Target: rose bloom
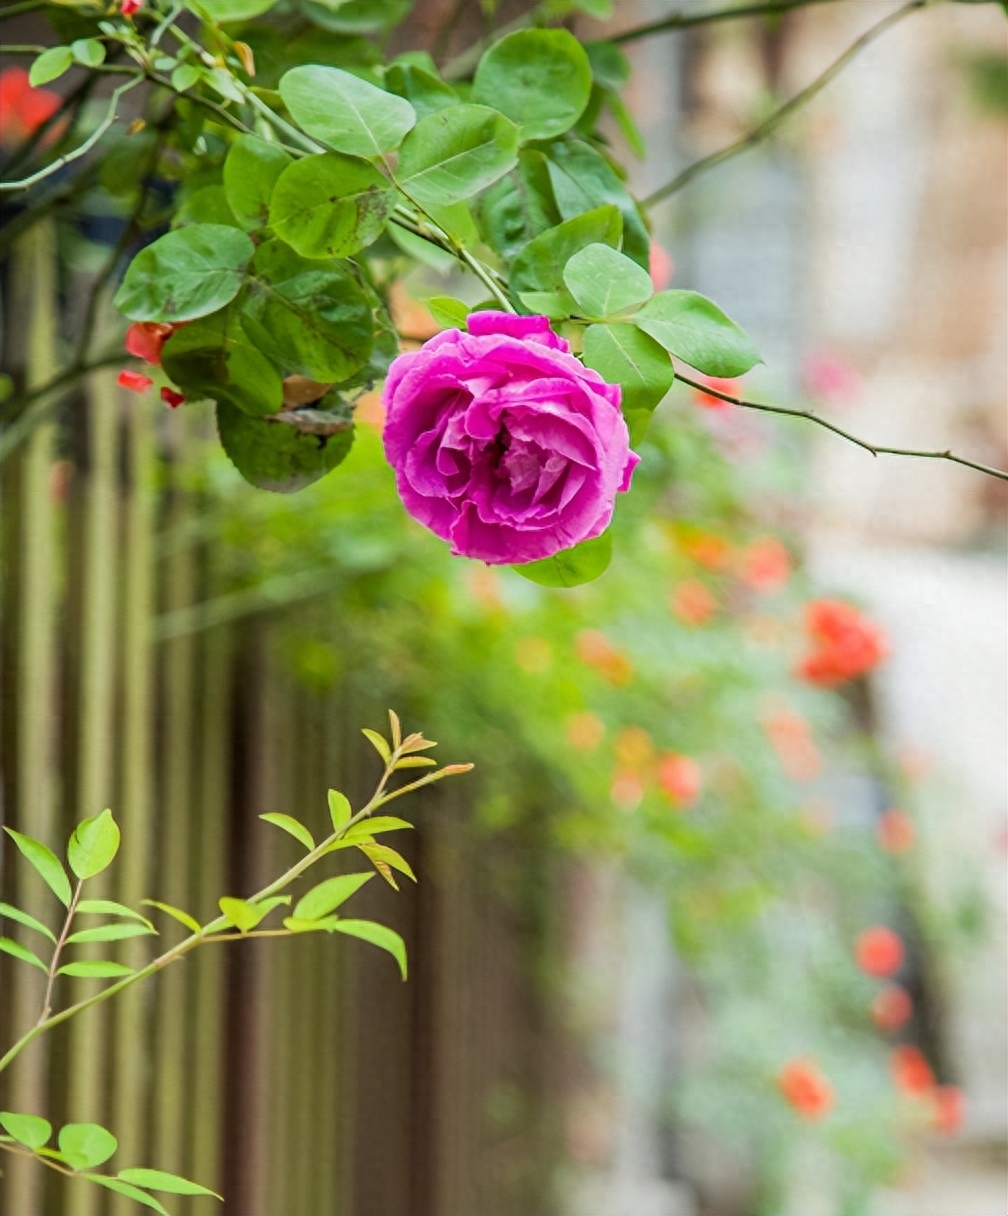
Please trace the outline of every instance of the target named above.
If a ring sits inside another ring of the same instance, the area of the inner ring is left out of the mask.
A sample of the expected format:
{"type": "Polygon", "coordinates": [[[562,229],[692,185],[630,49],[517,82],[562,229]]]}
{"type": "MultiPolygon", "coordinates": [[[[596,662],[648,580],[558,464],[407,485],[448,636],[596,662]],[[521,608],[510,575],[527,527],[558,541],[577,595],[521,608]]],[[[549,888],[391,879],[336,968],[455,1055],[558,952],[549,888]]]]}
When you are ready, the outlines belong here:
{"type": "Polygon", "coordinates": [[[553,333],[547,318],[482,311],[469,315],[469,333],[449,329],[432,338],[420,351],[403,353],[391,364],[383,393],[387,414],[383,437],[387,457],[395,472],[398,492],[409,514],[452,545],[452,552],[498,565],[545,559],[566,548],[601,535],[611,520],[616,493],[627,491],[639,457],[630,451],[628,431],[620,409],[620,391],[572,355],[568,343],[553,333]]]}
{"type": "Polygon", "coordinates": [[[777,1076],[777,1086],[782,1095],[797,1114],[806,1119],[814,1121],[822,1117],[832,1108],[834,1101],[833,1087],[827,1077],[811,1061],[795,1060],[787,1064],[777,1076]]]}
{"type": "Polygon", "coordinates": [[[882,813],[876,827],[876,838],[881,849],[892,854],[906,853],[913,845],[915,838],[915,829],[913,821],[904,811],[893,808],[882,813]]]}
{"type": "Polygon", "coordinates": [[[903,1044],[894,1048],[890,1055],[890,1069],[897,1089],[908,1096],[919,1097],[928,1095],[935,1087],[935,1080],[933,1072],[923,1052],[916,1046],[903,1044]]]}
{"type": "Polygon", "coordinates": [[[698,580],[690,579],[682,582],[673,589],[670,598],[670,606],[675,616],[685,624],[698,627],[705,625],[718,609],[717,601],[708,588],[698,580]]]}
{"type": "Polygon", "coordinates": [[[884,1032],[894,1031],[906,1024],[913,1012],[913,1002],[908,992],[898,984],[888,984],[877,993],[871,1004],[872,1017],[877,1027],[884,1032]]]}
{"type": "Polygon", "coordinates": [[[703,791],[703,772],[697,761],[688,756],[668,752],[661,759],[658,767],[657,782],[664,794],[677,806],[688,807],[697,801],[703,791]]]}
{"type": "Polygon", "coordinates": [[[42,88],[33,88],[30,83],[29,72],[20,67],[10,67],[0,73],[0,146],[10,146],[21,142],[51,117],[60,107],[62,99],[58,93],[42,88]]]}
{"type": "Polygon", "coordinates": [[[752,541],[743,553],[740,575],[743,582],[756,593],[766,593],[777,589],[785,584],[790,576],[792,566],[790,552],[776,537],[765,537],[752,541]]]}
{"type": "Polygon", "coordinates": [[[866,974],[875,977],[887,977],[898,971],[904,960],[904,947],[901,937],[892,930],[884,926],[873,926],[860,933],[855,945],[855,957],[858,967],[866,974]]]}
{"type": "Polygon", "coordinates": [[[875,667],[888,654],[882,631],[851,605],[840,601],[816,600],[806,605],[806,629],[813,643],[812,652],[799,664],[798,673],[811,683],[827,686],[835,685],[863,674],[875,667]]]}
{"type": "Polygon", "coordinates": [[[965,1101],[961,1090],[954,1086],[940,1086],[935,1090],[934,1099],[935,1104],[934,1117],[934,1128],[945,1135],[955,1135],[960,1129],[965,1117],[965,1101]]]}

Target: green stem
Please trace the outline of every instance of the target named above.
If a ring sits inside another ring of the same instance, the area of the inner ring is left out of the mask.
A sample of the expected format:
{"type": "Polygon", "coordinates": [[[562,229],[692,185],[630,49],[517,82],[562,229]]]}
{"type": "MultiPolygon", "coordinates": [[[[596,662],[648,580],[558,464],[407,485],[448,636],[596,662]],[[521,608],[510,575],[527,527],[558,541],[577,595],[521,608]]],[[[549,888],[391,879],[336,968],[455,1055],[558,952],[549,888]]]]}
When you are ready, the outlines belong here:
{"type": "Polygon", "coordinates": [[[673,195],[702,173],[757,145],[765,139],[788,117],[815,97],[869,44],[913,12],[932,5],[937,0],[912,0],[908,4],[890,13],[870,28],[850,45],[832,64],[805,88],[781,106],[756,127],[731,144],[691,164],[674,178],[644,199],[643,205],[649,208],[673,195]]]}
{"type": "MultiPolygon", "coordinates": [[[[181,941],[136,973],[126,977],[91,997],[80,1001],[32,1027],[0,1059],[0,1072],[4,1071],[28,1045],[45,1032],[158,972],[229,928],[231,922],[222,915],[181,941]]],[[[355,826],[384,804],[402,795],[472,766],[450,766],[386,794],[385,788],[403,751],[396,749],[392,754],[372,797],[364,807],[278,878],[247,898],[254,903],[277,893],[299,877],[330,851],[333,845],[344,837],[355,826]]]]}
{"type": "Polygon", "coordinates": [[[900,448],[875,444],[856,436],[826,419],[810,411],[740,399],[682,374],[677,367],[676,379],[708,395],[737,406],[773,414],[804,419],[820,426],[856,445],[875,456],[886,454],[947,461],[967,467],[1004,481],[1008,481],[1008,472],[955,455],[949,450],[927,450],[900,448]]]}
{"type": "Polygon", "coordinates": [[[762,16],[774,16],[783,15],[791,11],[826,3],[834,3],[840,0],[792,0],[786,4],[775,0],[765,2],[695,13],[676,12],[658,20],[611,35],[606,41],[618,44],[625,44],[659,34],[718,22],[762,16]]]}

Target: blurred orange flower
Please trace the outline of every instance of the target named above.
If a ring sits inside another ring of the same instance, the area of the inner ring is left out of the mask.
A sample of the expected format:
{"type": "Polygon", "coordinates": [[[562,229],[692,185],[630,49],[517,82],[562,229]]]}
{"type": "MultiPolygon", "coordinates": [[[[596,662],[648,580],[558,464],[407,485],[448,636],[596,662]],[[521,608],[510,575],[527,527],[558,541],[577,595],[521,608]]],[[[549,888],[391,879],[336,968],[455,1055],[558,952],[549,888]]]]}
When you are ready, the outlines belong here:
{"type": "Polygon", "coordinates": [[[618,771],[615,776],[611,788],[611,796],[614,803],[623,811],[633,811],[643,800],[645,789],[644,783],[640,774],[631,770],[618,771]]]}
{"type": "Polygon", "coordinates": [[[699,580],[689,579],[678,584],[673,590],[670,597],[670,606],[675,616],[685,624],[698,627],[705,625],[718,609],[717,601],[708,588],[699,580]]]}
{"type": "Polygon", "coordinates": [[[875,995],[871,1005],[871,1013],[876,1026],[884,1032],[894,1031],[906,1024],[913,1012],[913,1002],[908,992],[899,984],[888,984],[875,995]]]}
{"type": "Polygon", "coordinates": [[[730,546],[726,540],[714,534],[700,530],[692,530],[679,536],[678,543],[682,552],[693,561],[706,568],[717,571],[725,567],[731,552],[730,546]]]}
{"type": "Polygon", "coordinates": [[[609,683],[616,685],[625,685],[631,681],[634,669],[625,654],[614,646],[604,634],[597,630],[584,630],[578,634],[575,640],[575,650],[581,661],[599,671],[609,683]]]}
{"type": "Polygon", "coordinates": [[[645,768],[652,760],[655,751],[653,739],[646,730],[638,726],[630,726],[620,730],[616,737],[614,747],[616,759],[622,768],[631,769],[645,768]]]}
{"type": "Polygon", "coordinates": [[[587,751],[594,750],[601,742],[605,733],[605,726],[601,719],[595,714],[588,712],[571,715],[567,720],[566,735],[570,746],[578,750],[587,751]]]}
{"type": "Polygon", "coordinates": [[[804,717],[789,708],[783,708],[763,717],[762,725],[786,775],[792,780],[801,782],[814,780],[820,773],[822,764],[820,752],[815,742],[810,725],[804,717]]]}
{"type": "Polygon", "coordinates": [[[855,607],[844,602],[824,599],[811,601],[806,606],[806,629],[813,643],[812,651],[799,663],[798,674],[811,683],[827,686],[832,686],[868,672],[886,657],[887,647],[881,629],[862,615],[855,607]]]}
{"type": "MultiPolygon", "coordinates": [[[[738,397],[742,394],[738,379],[705,376],[701,378],[705,384],[714,389],[732,396],[738,397]]],[[[729,408],[730,404],[715,396],[697,389],[693,389],[693,397],[698,404],[707,409],[720,410],[729,408]]]]}
{"type": "Polygon", "coordinates": [[[782,1069],[777,1078],[777,1086],[783,1097],[799,1116],[814,1121],[824,1116],[834,1105],[834,1092],[830,1081],[813,1062],[806,1060],[793,1060],[782,1069]]]}
{"type": "Polygon", "coordinates": [[[786,584],[790,576],[792,567],[791,555],[783,543],[773,537],[763,537],[751,542],[743,552],[740,577],[747,586],[759,593],[768,593],[786,584]]]}
{"type": "Polygon", "coordinates": [[[945,1135],[955,1135],[961,1128],[965,1115],[965,1099],[961,1090],[954,1086],[940,1086],[935,1090],[934,1099],[935,1103],[934,1120],[934,1128],[945,1135]]]}
{"type": "Polygon", "coordinates": [[[905,953],[903,942],[899,935],[888,927],[879,925],[868,928],[859,935],[855,944],[855,957],[858,967],[866,974],[875,977],[887,977],[898,971],[903,962],[905,953]]]}
{"type": "Polygon", "coordinates": [[[935,1088],[935,1079],[932,1069],[922,1051],[916,1046],[904,1044],[894,1048],[890,1054],[889,1063],[895,1086],[900,1092],[910,1096],[919,1097],[928,1095],[935,1088]]]}
{"type": "Polygon", "coordinates": [[[703,772],[697,761],[689,756],[672,753],[665,753],[659,763],[657,775],[658,785],[666,796],[676,805],[684,808],[693,805],[701,795],[704,783],[703,772]]]}
{"type": "Polygon", "coordinates": [[[908,851],[913,846],[916,836],[914,822],[907,813],[901,810],[893,808],[881,813],[876,828],[876,835],[879,846],[885,851],[894,854],[900,854],[908,851]]]}

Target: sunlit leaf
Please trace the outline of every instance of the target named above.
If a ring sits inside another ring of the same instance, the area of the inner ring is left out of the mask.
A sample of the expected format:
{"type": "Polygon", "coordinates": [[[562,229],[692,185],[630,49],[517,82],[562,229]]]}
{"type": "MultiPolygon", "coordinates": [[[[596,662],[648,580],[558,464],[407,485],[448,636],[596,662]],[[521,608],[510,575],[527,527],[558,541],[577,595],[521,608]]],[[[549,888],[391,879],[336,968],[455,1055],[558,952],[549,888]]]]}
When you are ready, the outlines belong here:
{"type": "Polygon", "coordinates": [[[599,536],[558,553],[549,558],[511,567],[521,576],[541,585],[551,587],[575,587],[594,580],[601,576],[609,566],[611,558],[611,535],[608,529],[599,536]]]}
{"type": "Polygon", "coordinates": [[[37,1150],[47,1143],[52,1133],[51,1123],[39,1116],[4,1111],[0,1111],[0,1125],[18,1142],[33,1150],[37,1150]]]}
{"type": "Polygon", "coordinates": [[[169,1216],[167,1209],[154,1197],[150,1195],[145,1191],[120,1179],[92,1173],[82,1173],[81,1176],[114,1192],[129,1198],[157,1212],[162,1216],[169,1216]]]}
{"type": "Polygon", "coordinates": [[[5,902],[0,901],[0,916],[13,920],[46,936],[55,944],[57,938],[44,924],[29,914],[5,902]]]}
{"type": "Polygon", "coordinates": [[[649,273],[623,254],[605,244],[595,243],[578,252],[568,261],[563,273],[564,281],[571,294],[583,310],[583,315],[596,318],[604,318],[641,304],[651,297],[653,289],[649,273]]]}
{"type": "Polygon", "coordinates": [[[79,823],[68,841],[67,852],[68,861],[73,872],[82,880],[91,878],[102,872],[111,862],[118,851],[121,837],[119,828],[107,807],[100,815],[88,818],[79,823]]]}
{"type": "Polygon", "coordinates": [[[183,1195],[206,1195],[222,1199],[221,1195],[199,1184],[174,1174],[159,1170],[140,1167],[135,1167],[119,1171],[118,1178],[128,1183],[154,1190],[183,1195]]]}
{"type": "Polygon", "coordinates": [[[67,1163],[75,1170],[90,1170],[104,1163],[114,1154],[118,1146],[116,1138],[112,1133],[99,1125],[92,1123],[71,1123],[63,1126],[59,1131],[58,1140],[59,1149],[67,1163]]]}
{"type": "Polygon", "coordinates": [[[371,742],[375,749],[384,761],[388,763],[391,758],[391,753],[387,741],[379,732],[363,727],[362,732],[367,739],[371,742]]]}
{"type": "Polygon", "coordinates": [[[398,963],[403,981],[407,979],[407,960],[405,944],[401,936],[392,929],[370,921],[340,919],[334,927],[334,932],[339,932],[365,940],[391,953],[398,963]]]}
{"type": "Polygon", "coordinates": [[[588,57],[578,40],[566,30],[520,30],[498,41],[482,57],[475,74],[472,97],[474,101],[496,108],[520,126],[523,140],[552,139],[566,131],[575,123],[587,106],[591,92],[592,74],[588,57]]]}
{"type": "Polygon", "coordinates": [[[256,927],[267,913],[262,908],[241,898],[224,896],[217,901],[222,913],[228,921],[243,933],[248,932],[256,927]]]}
{"type": "Polygon", "coordinates": [[[396,178],[404,193],[424,207],[449,205],[461,199],[469,198],[507,174],[517,163],[518,129],[513,122],[488,106],[460,104],[437,112],[421,120],[406,137],[400,150],[396,178]]]}
{"type": "Polygon", "coordinates": [[[303,845],[307,851],[311,851],[316,847],[314,839],[308,828],[293,817],[283,813],[271,812],[260,815],[261,819],[276,826],[291,835],[303,845]]]}
{"type": "Polygon", "coordinates": [[[322,882],[308,892],[298,901],[293,910],[293,917],[298,920],[314,921],[329,914],[338,908],[364,885],[375,876],[371,873],[360,873],[333,877],[322,882]]]}
{"type": "Polygon", "coordinates": [[[68,943],[78,943],[101,942],[119,940],[157,933],[154,929],[141,924],[126,923],[124,924],[111,924],[89,929],[82,930],[72,934],[67,939],[68,943]]]}
{"type": "Polygon", "coordinates": [[[133,919],[153,929],[153,925],[148,919],[132,909],[120,903],[105,899],[81,899],[76,906],[77,913],[84,914],[110,915],[122,918],[133,919]]]}
{"type": "Polygon", "coordinates": [[[40,875],[61,902],[65,905],[69,905],[71,897],[71,887],[63,866],[49,848],[42,843],[9,827],[3,828],[15,842],[18,848],[40,875]]]}
{"type": "Polygon", "coordinates": [[[12,939],[5,937],[0,937],[0,950],[20,960],[36,967],[44,972],[48,972],[48,967],[30,950],[12,939]]]}
{"type": "Polygon", "coordinates": [[[57,974],[81,978],[95,979],[118,978],[128,975],[133,974],[133,969],[123,964],[109,960],[87,960],[66,964],[58,969],[57,974]]]}
{"type": "Polygon", "coordinates": [[[759,353],[744,331],[711,301],[694,291],[671,290],[655,295],[633,318],[633,324],[653,338],[672,354],[706,374],[721,377],[738,377],[760,362],[759,353]]]}
{"type": "Polygon", "coordinates": [[[294,67],[281,78],[279,90],[293,118],[303,130],[338,151],[367,158],[375,157],[397,146],[416,122],[416,113],[407,100],[386,92],[350,73],[334,67],[314,65],[294,67]]]}
{"type": "Polygon", "coordinates": [[[352,808],[346,796],[337,790],[332,789],[328,790],[328,805],[331,819],[334,829],[338,831],[348,823],[352,817],[352,808]]]}
{"type": "Polygon", "coordinates": [[[167,903],[149,899],[145,899],[141,901],[144,905],[156,908],[177,921],[194,933],[198,933],[201,928],[200,923],[188,913],[167,903]]]}
{"type": "Polygon", "coordinates": [[[389,846],[368,843],[359,845],[360,849],[374,864],[383,863],[405,875],[415,882],[417,881],[414,872],[406,860],[396,851],[389,846]]]}

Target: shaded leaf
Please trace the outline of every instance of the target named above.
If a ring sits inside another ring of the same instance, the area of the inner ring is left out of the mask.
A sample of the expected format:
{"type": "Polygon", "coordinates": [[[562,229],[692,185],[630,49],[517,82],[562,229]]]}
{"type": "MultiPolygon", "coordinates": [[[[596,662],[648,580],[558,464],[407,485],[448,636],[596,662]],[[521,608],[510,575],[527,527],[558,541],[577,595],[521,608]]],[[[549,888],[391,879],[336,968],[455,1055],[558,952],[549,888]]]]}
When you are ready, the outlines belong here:
{"type": "Polygon", "coordinates": [[[241,327],[235,310],[229,309],[195,321],[175,331],[169,338],[162,351],[162,365],[166,373],[190,400],[210,399],[216,402],[226,401],[253,417],[265,417],[280,411],[283,406],[283,383],[277,367],[257,349],[241,327]]]}
{"type": "Polygon", "coordinates": [[[293,909],[293,918],[299,920],[314,921],[333,912],[369,881],[374,877],[373,873],[359,873],[333,877],[324,881],[313,888],[300,899],[293,909]]]}
{"type": "Polygon", "coordinates": [[[70,1123],[63,1126],[58,1133],[58,1143],[60,1151],[68,1164],[75,1170],[90,1170],[104,1163],[115,1153],[118,1143],[114,1135],[98,1124],[86,1123],[70,1123]]]}
{"type": "Polygon", "coordinates": [[[450,296],[435,296],[425,299],[423,303],[438,324],[446,328],[453,328],[464,329],[470,306],[450,296]]]}
{"type": "Polygon", "coordinates": [[[307,827],[291,816],[281,813],[268,813],[260,815],[261,819],[285,831],[297,840],[310,852],[316,847],[314,839],[307,827]]]}
{"type": "Polygon", "coordinates": [[[650,238],[636,203],[618,174],[600,152],[583,140],[565,140],[551,145],[547,152],[548,171],[558,211],[566,219],[576,217],[603,205],[613,205],[619,209],[623,223],[621,251],[642,267],[647,268],[649,261],[650,238]]]}
{"type": "Polygon", "coordinates": [[[121,834],[110,810],[106,808],[100,815],[85,819],[77,825],[68,842],[67,851],[68,861],[73,872],[82,880],[91,878],[102,872],[111,863],[119,849],[121,834]]]}
{"type": "Polygon", "coordinates": [[[440,79],[432,72],[417,64],[397,62],[389,65],[385,70],[384,83],[389,90],[409,102],[420,119],[443,108],[458,104],[459,96],[453,88],[440,79]]]}
{"type": "Polygon", "coordinates": [[[55,944],[56,938],[49,928],[34,917],[10,904],[0,901],[0,917],[5,917],[17,922],[42,934],[55,944]]]}
{"type": "Polygon", "coordinates": [[[592,244],[601,243],[614,247],[618,246],[622,232],[622,219],[616,206],[605,206],[568,220],[532,239],[517,256],[511,269],[510,284],[512,290],[519,293],[528,291],[547,292],[564,291],[563,271],[570,259],[582,249],[592,244]]]}
{"type": "Polygon", "coordinates": [[[217,405],[217,425],[219,438],[226,454],[246,481],[259,488],[280,493],[292,493],[304,488],[327,474],[344,460],[352,447],[354,433],[351,429],[324,436],[302,432],[293,426],[252,417],[226,400],[217,405]]]}
{"type": "Polygon", "coordinates": [[[551,587],[575,587],[594,580],[602,575],[609,566],[611,558],[611,535],[608,529],[599,536],[558,553],[549,558],[511,567],[521,576],[541,585],[551,587]]]}
{"type": "Polygon", "coordinates": [[[659,344],[629,323],[590,325],[585,332],[583,340],[583,357],[585,364],[599,372],[608,383],[620,384],[622,391],[622,404],[624,411],[651,410],[660,402],[673,384],[674,374],[668,355],[659,344]]]}
{"type": "Polygon", "coordinates": [[[291,158],[282,148],[253,136],[241,134],[231,146],[223,166],[223,186],[229,206],[239,224],[248,231],[264,227],[269,220],[270,203],[276,181],[292,162],[291,158]]]}
{"type": "Polygon", "coordinates": [[[40,875],[61,902],[68,907],[71,897],[71,887],[63,866],[50,849],[40,842],[9,827],[3,829],[15,842],[20,851],[40,875]]]}
{"type": "Polygon", "coordinates": [[[274,231],[304,257],[317,259],[348,256],[373,243],[382,233],[392,202],[392,189],[387,179],[365,160],[333,152],[301,159],[289,165],[278,178],[270,205],[269,222],[274,231]]]}
{"type": "Polygon", "coordinates": [[[399,965],[402,978],[405,982],[407,976],[407,961],[405,944],[400,935],[391,929],[374,922],[362,920],[351,920],[339,919],[333,928],[335,932],[341,932],[369,942],[391,953],[399,965]]]}

